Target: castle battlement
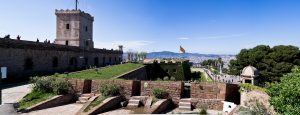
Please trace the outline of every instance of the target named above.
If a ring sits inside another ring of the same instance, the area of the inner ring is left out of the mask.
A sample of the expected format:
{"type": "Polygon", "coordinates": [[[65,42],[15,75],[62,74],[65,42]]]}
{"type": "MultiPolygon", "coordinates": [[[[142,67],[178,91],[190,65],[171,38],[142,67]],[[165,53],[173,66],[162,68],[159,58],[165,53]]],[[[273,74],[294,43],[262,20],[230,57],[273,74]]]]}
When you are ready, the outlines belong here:
{"type": "Polygon", "coordinates": [[[77,10],[73,10],[75,9],[69,10],[70,9],[62,10],[64,9],[57,10],[56,8],[55,13],[57,15],[78,15],[79,13],[79,15],[84,17],[90,20],[94,21],[94,17],[89,14],[84,12],[85,11],[77,10]]]}
{"type": "MultiPolygon", "coordinates": [[[[82,52],[83,52],[83,49],[79,47],[75,46],[70,46],[48,43],[36,42],[32,41],[20,40],[10,39],[0,38],[0,48],[5,48],[22,49],[40,50],[48,50],[65,51],[82,52]]],[[[117,54],[121,54],[124,52],[117,50],[112,50],[102,49],[92,48],[94,49],[84,50],[85,52],[96,53],[100,53],[117,54]]]]}

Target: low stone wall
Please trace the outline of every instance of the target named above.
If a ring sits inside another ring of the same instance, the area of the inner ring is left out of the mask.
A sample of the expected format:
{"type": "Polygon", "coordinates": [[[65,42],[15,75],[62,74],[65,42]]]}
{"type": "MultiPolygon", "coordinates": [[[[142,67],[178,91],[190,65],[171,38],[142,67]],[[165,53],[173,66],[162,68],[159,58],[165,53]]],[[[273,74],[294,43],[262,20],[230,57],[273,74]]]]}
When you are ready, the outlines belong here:
{"type": "Polygon", "coordinates": [[[143,67],[141,67],[131,71],[125,73],[116,77],[117,78],[129,80],[147,80],[147,74],[145,66],[143,67]]]}
{"type": "Polygon", "coordinates": [[[202,82],[200,83],[191,83],[191,88],[190,92],[191,94],[191,98],[195,98],[208,99],[220,99],[225,100],[226,90],[226,84],[222,83],[212,83],[206,82],[202,82]]]}
{"type": "Polygon", "coordinates": [[[223,102],[226,98],[226,84],[224,83],[214,83],[206,82],[202,82],[200,83],[191,83],[191,90],[190,90],[192,101],[192,106],[195,108],[204,108],[217,110],[221,110],[223,109],[223,105],[222,100],[223,102]]]}
{"type": "Polygon", "coordinates": [[[182,97],[184,85],[183,82],[179,81],[175,82],[171,81],[141,81],[141,96],[153,96],[152,91],[152,90],[156,88],[163,89],[167,91],[169,95],[169,98],[173,100],[174,102],[178,103],[181,97],[182,97]]]}
{"type": "Polygon", "coordinates": [[[71,78],[66,80],[71,84],[71,93],[81,94],[86,93],[90,93],[91,91],[91,85],[92,81],[91,80],[77,79],[73,79],[71,78]]]}
{"type": "Polygon", "coordinates": [[[88,112],[87,112],[81,115],[94,115],[102,113],[106,111],[114,108],[119,105],[120,105],[120,102],[124,99],[120,96],[115,96],[117,97],[111,97],[106,99],[99,105],[98,105],[88,112]]]}
{"type": "Polygon", "coordinates": [[[164,100],[160,100],[155,103],[154,104],[151,108],[150,112],[148,113],[153,114],[159,114],[163,112],[168,108],[170,103],[171,103],[171,100],[167,99],[162,99],[164,100]]]}
{"type": "Polygon", "coordinates": [[[71,102],[73,98],[73,95],[57,95],[59,96],[55,96],[50,99],[47,100],[39,103],[33,106],[26,109],[25,112],[27,112],[39,110],[49,108],[58,106],[66,104],[71,102]]]}
{"type": "Polygon", "coordinates": [[[191,102],[193,107],[196,108],[205,108],[215,110],[221,110],[219,111],[223,110],[223,103],[222,101],[224,100],[220,99],[204,99],[196,98],[192,98],[191,102]]]}
{"type": "Polygon", "coordinates": [[[256,101],[260,102],[267,110],[267,111],[273,115],[276,115],[276,111],[275,113],[273,106],[271,106],[270,102],[269,104],[270,97],[267,93],[259,90],[254,90],[250,91],[245,91],[241,93],[241,101],[240,105],[242,106],[246,106],[246,107],[250,105],[256,105],[256,101]]]}
{"type": "Polygon", "coordinates": [[[92,80],[91,87],[91,92],[97,94],[101,93],[100,92],[99,89],[101,85],[110,84],[114,84],[118,85],[122,88],[120,93],[122,94],[120,95],[123,95],[128,99],[132,96],[138,95],[140,91],[135,89],[139,89],[140,85],[139,87],[140,81],[126,80],[92,80]]]}

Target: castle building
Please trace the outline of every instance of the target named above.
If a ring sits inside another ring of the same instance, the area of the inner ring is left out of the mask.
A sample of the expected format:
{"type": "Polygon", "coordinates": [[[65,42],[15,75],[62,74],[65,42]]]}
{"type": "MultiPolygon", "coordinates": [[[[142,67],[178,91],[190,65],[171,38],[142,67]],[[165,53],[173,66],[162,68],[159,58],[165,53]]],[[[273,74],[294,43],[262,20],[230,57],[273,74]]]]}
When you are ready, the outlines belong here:
{"type": "Polygon", "coordinates": [[[94,19],[91,15],[80,10],[56,10],[55,15],[56,14],[57,18],[56,27],[56,38],[54,43],[43,42],[35,41],[27,41],[18,39],[4,38],[0,38],[0,67],[7,67],[7,72],[6,72],[8,80],[16,80],[24,78],[31,76],[48,74],[52,74],[58,72],[74,71],[88,67],[99,67],[109,65],[120,64],[122,60],[123,50],[121,45],[118,50],[112,50],[100,49],[94,48],[93,35],[93,23],[94,19]]]}
{"type": "Polygon", "coordinates": [[[191,72],[190,67],[189,60],[179,59],[145,59],[143,62],[144,65],[146,65],[147,75],[148,79],[151,80],[163,79],[167,77],[169,79],[174,78],[172,79],[179,80],[190,80],[191,78],[191,72]]]}

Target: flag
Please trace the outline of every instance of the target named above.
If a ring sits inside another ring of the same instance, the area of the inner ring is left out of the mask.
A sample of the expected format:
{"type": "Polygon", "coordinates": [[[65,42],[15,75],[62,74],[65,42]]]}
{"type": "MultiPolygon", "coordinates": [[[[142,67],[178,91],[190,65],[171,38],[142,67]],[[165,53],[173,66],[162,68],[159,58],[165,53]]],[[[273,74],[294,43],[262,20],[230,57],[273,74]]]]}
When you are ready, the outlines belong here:
{"type": "Polygon", "coordinates": [[[181,45],[180,48],[181,53],[185,53],[185,50],[181,45]]]}

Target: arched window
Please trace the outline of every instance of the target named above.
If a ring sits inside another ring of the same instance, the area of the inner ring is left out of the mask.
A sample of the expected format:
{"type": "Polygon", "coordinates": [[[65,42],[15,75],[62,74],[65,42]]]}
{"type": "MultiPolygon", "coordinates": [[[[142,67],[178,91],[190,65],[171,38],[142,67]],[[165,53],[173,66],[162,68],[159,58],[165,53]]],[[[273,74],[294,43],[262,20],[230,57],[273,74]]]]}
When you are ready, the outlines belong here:
{"type": "Polygon", "coordinates": [[[99,59],[100,58],[96,57],[94,59],[94,66],[97,66],[98,68],[99,64],[99,59]]]}
{"type": "Polygon", "coordinates": [[[66,24],[66,29],[70,29],[70,24],[66,24]]]}
{"type": "Polygon", "coordinates": [[[69,65],[72,66],[77,66],[77,59],[74,57],[72,57],[69,61],[69,65]]]}
{"type": "Polygon", "coordinates": [[[87,33],[88,29],[88,26],[85,26],[85,30],[87,33]]]}
{"type": "Polygon", "coordinates": [[[88,58],[85,58],[85,65],[88,65],[88,58]]]}
{"type": "Polygon", "coordinates": [[[55,67],[53,68],[58,67],[58,58],[56,57],[54,57],[52,63],[52,67],[55,67]]]}
{"type": "Polygon", "coordinates": [[[110,58],[109,56],[109,64],[111,64],[112,60],[111,56],[110,58]]]}
{"type": "Polygon", "coordinates": [[[102,61],[103,59],[102,65],[105,66],[105,62],[106,64],[105,60],[106,61],[105,59],[107,58],[103,57],[102,61]]]}
{"type": "Polygon", "coordinates": [[[24,70],[32,70],[33,68],[33,62],[31,58],[27,58],[23,61],[25,61],[24,64],[24,70]]]}
{"type": "Polygon", "coordinates": [[[65,45],[69,46],[67,45],[69,45],[69,41],[67,39],[65,42],[65,45]]]}
{"type": "Polygon", "coordinates": [[[86,46],[89,46],[89,42],[87,40],[85,43],[86,46]]]}

